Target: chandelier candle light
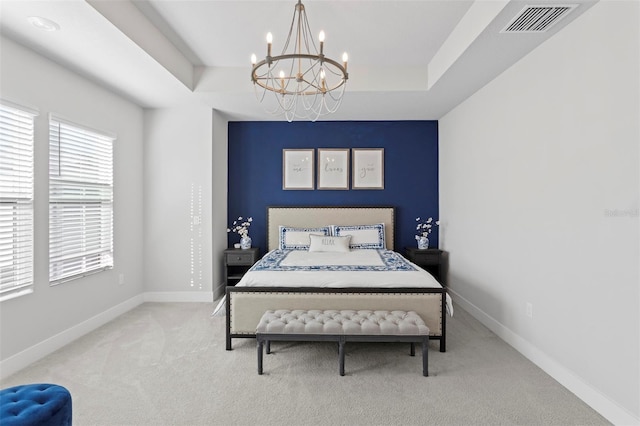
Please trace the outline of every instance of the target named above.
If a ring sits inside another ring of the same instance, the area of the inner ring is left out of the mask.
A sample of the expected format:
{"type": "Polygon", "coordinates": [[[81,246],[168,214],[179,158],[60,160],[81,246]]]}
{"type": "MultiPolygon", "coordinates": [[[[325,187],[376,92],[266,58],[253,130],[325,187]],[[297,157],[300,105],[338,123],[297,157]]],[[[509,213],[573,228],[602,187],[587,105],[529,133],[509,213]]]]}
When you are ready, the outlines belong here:
{"type": "Polygon", "coordinates": [[[316,121],[320,116],[336,112],[341,103],[348,77],[347,68],[348,54],[343,54],[342,63],[324,56],[324,31],[319,32],[319,51],[314,41],[307,18],[304,5],[298,0],[295,9],[288,36],[281,54],[272,57],[272,47],[273,37],[271,33],[267,33],[267,56],[258,63],[255,53],[251,57],[252,66],[251,77],[259,101],[265,104],[265,99],[274,95],[275,101],[271,106],[265,105],[265,111],[275,115],[283,115],[290,122],[297,118],[316,121]],[[291,42],[293,50],[288,51],[291,42]]]}

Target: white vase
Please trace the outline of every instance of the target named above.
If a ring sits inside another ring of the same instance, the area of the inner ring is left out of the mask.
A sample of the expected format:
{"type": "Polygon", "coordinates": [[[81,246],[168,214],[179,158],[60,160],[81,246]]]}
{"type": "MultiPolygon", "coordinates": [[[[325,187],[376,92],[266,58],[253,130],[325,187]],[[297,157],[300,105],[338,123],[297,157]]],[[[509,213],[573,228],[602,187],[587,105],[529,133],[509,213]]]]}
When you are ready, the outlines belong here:
{"type": "Polygon", "coordinates": [[[250,249],[251,247],[252,239],[248,235],[245,237],[241,237],[240,242],[240,248],[243,249],[250,249]]]}
{"type": "Polygon", "coordinates": [[[428,237],[424,236],[420,236],[422,237],[417,238],[418,245],[418,249],[428,249],[429,247],[429,241],[428,237]]]}

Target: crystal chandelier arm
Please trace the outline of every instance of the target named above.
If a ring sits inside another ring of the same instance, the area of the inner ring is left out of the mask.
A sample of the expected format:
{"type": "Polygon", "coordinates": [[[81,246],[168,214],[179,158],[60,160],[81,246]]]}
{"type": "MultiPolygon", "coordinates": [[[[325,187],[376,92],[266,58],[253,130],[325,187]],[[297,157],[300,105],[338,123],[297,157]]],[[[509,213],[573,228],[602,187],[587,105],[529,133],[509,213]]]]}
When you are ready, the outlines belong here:
{"type": "MultiPolygon", "coordinates": [[[[283,48],[282,53],[283,55],[287,50],[294,30],[296,19],[296,17],[299,13],[298,9],[298,5],[296,5],[289,30],[288,35],[283,48]]],[[[299,6],[301,3],[299,0],[299,6]]]]}

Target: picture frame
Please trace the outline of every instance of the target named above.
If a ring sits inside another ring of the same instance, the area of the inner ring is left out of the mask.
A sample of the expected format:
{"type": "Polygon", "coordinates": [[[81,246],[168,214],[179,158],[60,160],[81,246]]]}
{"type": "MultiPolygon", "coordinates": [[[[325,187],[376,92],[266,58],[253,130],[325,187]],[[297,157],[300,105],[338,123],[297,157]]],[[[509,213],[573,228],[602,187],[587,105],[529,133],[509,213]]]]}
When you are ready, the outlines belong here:
{"type": "Polygon", "coordinates": [[[384,148],[352,148],[352,189],[364,189],[379,190],[384,189],[384,148]]]}
{"type": "Polygon", "coordinates": [[[321,190],[349,190],[349,170],[350,164],[349,160],[350,152],[348,148],[344,149],[340,148],[318,148],[317,179],[318,183],[317,188],[321,190]]]}
{"type": "Polygon", "coordinates": [[[314,149],[283,149],[283,190],[313,190],[315,185],[314,176],[314,149]]]}

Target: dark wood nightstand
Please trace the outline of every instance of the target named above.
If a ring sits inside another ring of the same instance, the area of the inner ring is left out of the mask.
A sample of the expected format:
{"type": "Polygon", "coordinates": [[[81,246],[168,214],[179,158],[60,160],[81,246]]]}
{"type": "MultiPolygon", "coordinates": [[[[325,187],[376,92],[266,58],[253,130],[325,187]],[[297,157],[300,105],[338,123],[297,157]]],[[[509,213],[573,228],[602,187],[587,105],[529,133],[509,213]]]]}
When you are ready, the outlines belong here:
{"type": "Polygon", "coordinates": [[[446,286],[446,272],[444,263],[445,251],[433,248],[425,249],[419,249],[411,247],[405,247],[405,257],[430,273],[444,286],[446,286]]]}
{"type": "Polygon", "coordinates": [[[226,286],[235,286],[243,276],[259,258],[259,248],[251,248],[249,249],[228,249],[224,250],[224,273],[226,286]]]}

